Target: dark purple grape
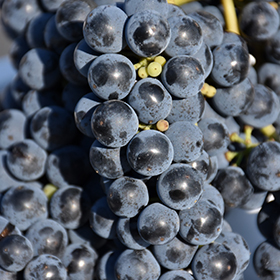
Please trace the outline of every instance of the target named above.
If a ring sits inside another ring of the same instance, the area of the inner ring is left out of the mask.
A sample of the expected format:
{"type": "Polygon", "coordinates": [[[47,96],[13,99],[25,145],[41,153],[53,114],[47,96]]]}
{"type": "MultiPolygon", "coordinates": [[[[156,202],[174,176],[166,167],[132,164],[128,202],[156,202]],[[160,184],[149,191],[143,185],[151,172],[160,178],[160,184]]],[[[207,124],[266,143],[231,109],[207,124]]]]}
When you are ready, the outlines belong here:
{"type": "Polygon", "coordinates": [[[240,234],[232,232],[222,232],[219,236],[215,241],[215,243],[219,243],[224,245],[230,249],[232,251],[236,258],[237,262],[237,274],[241,274],[245,271],[249,264],[250,258],[251,253],[247,243],[243,237],[240,234]]]}
{"type": "Polygon", "coordinates": [[[21,271],[33,257],[33,249],[32,245],[29,240],[25,237],[21,235],[10,235],[0,240],[0,264],[2,268],[8,271],[15,272],[21,271]]]}
{"type": "Polygon", "coordinates": [[[254,191],[251,195],[249,200],[241,206],[242,209],[249,210],[253,210],[260,209],[262,206],[267,196],[268,192],[263,190],[261,190],[254,186],[254,191]]]}
{"type": "Polygon", "coordinates": [[[135,216],[148,204],[149,200],[149,196],[147,187],[143,181],[139,179],[136,179],[128,177],[122,177],[115,180],[110,186],[107,193],[107,202],[110,208],[115,215],[122,217],[128,217],[130,218],[135,216]]]}
{"type": "Polygon", "coordinates": [[[229,134],[228,129],[224,123],[215,118],[203,118],[198,124],[198,126],[201,130],[203,134],[204,142],[204,148],[207,153],[211,156],[213,156],[221,154],[227,150],[227,146],[228,146],[230,142],[229,139],[229,134]]]}
{"type": "Polygon", "coordinates": [[[76,85],[71,83],[67,83],[69,84],[66,84],[62,91],[61,100],[64,108],[72,114],[73,113],[77,103],[83,96],[89,92],[90,92],[90,88],[86,85],[76,85]]]}
{"type": "Polygon", "coordinates": [[[210,279],[225,280],[230,280],[235,279],[235,276],[237,276],[237,260],[233,252],[229,248],[224,245],[217,243],[211,243],[200,248],[196,254],[192,263],[192,269],[194,276],[196,280],[210,279]]]}
{"type": "Polygon", "coordinates": [[[223,33],[225,34],[224,35],[222,44],[237,44],[241,46],[247,50],[248,50],[248,48],[247,44],[245,40],[242,36],[237,34],[233,32],[229,32],[227,31],[223,33]]]}
{"type": "Polygon", "coordinates": [[[47,159],[47,152],[43,149],[31,139],[26,139],[22,141],[17,142],[10,147],[7,156],[7,166],[9,170],[14,177],[20,180],[25,181],[30,181],[37,180],[45,174],[46,163],[47,159]]]}
{"type": "Polygon", "coordinates": [[[2,215],[14,225],[15,225],[21,230],[26,230],[34,223],[41,219],[47,218],[48,214],[47,203],[47,198],[42,190],[37,187],[24,185],[26,186],[22,186],[14,187],[10,188],[4,195],[1,202],[1,211],[2,215]]]}
{"type": "Polygon", "coordinates": [[[254,88],[250,80],[247,78],[240,83],[228,88],[217,88],[215,96],[211,99],[213,107],[220,113],[227,116],[237,116],[247,112],[245,111],[250,107],[253,102],[255,93],[254,88]]]}
{"type": "Polygon", "coordinates": [[[31,118],[36,112],[44,107],[49,106],[57,105],[57,107],[60,103],[60,92],[52,89],[53,90],[46,90],[42,91],[32,90],[28,91],[26,95],[23,97],[22,104],[22,109],[25,114],[28,118],[31,118]]]}
{"type": "Polygon", "coordinates": [[[52,280],[66,280],[67,278],[67,271],[60,259],[52,255],[47,254],[43,254],[30,261],[24,270],[24,279],[33,280],[45,279],[52,280]]]}
{"type": "Polygon", "coordinates": [[[279,29],[275,35],[266,42],[265,50],[267,59],[271,62],[278,64],[280,64],[280,54],[279,50],[280,44],[280,34],[279,29]]]}
{"type": "Polygon", "coordinates": [[[186,14],[190,14],[203,9],[203,7],[201,3],[196,1],[192,2],[191,2],[181,5],[181,7],[186,14]]]}
{"type": "Polygon", "coordinates": [[[101,248],[105,243],[106,245],[107,240],[101,237],[94,233],[92,229],[91,230],[90,225],[91,224],[87,223],[86,224],[76,229],[71,230],[73,229],[68,230],[69,241],[70,239],[71,243],[73,243],[86,244],[97,250],[101,248]]]}
{"type": "Polygon", "coordinates": [[[132,63],[128,58],[123,55],[119,54],[103,54],[98,57],[93,61],[88,70],[88,81],[89,85],[94,93],[99,97],[106,100],[117,99],[122,99],[126,97],[129,93],[133,86],[135,82],[136,77],[136,73],[134,67],[132,63]]]}
{"type": "Polygon", "coordinates": [[[150,11],[160,11],[163,16],[166,16],[168,11],[168,7],[169,5],[166,0],[125,0],[124,3],[124,10],[128,16],[130,16],[136,13],[147,10],[150,11]]]}
{"type": "MultiPolygon", "coordinates": [[[[55,15],[53,15],[46,24],[44,32],[44,39],[46,47],[51,50],[58,54],[61,54],[64,49],[71,43],[63,37],[58,31],[56,25],[55,15]]],[[[52,2],[48,0],[47,0],[45,1],[52,2]]]]}
{"type": "Polygon", "coordinates": [[[160,132],[155,130],[144,130],[137,134],[129,143],[127,149],[127,158],[128,162],[132,168],[138,173],[142,175],[151,176],[155,176],[160,174],[168,169],[173,160],[174,155],[174,151],[173,146],[171,142],[167,136],[160,132]]]}
{"type": "Polygon", "coordinates": [[[36,143],[46,150],[52,151],[66,145],[72,143],[76,136],[76,132],[77,132],[73,116],[66,110],[62,107],[58,106],[46,106],[41,109],[35,113],[31,120],[30,127],[30,131],[32,136],[36,143]]]}
{"type": "Polygon", "coordinates": [[[188,98],[188,96],[193,96],[197,94],[201,89],[204,83],[204,70],[199,60],[193,57],[185,55],[181,55],[179,56],[175,56],[169,60],[167,62],[164,66],[161,76],[162,81],[165,86],[172,95],[176,97],[183,98],[188,98]]]}
{"type": "Polygon", "coordinates": [[[58,31],[66,40],[74,42],[83,39],[83,27],[84,21],[89,13],[90,13],[92,9],[96,7],[96,5],[94,2],[85,0],[70,0],[66,1],[63,1],[56,11],[56,26],[58,31]]]}
{"type": "Polygon", "coordinates": [[[277,244],[278,248],[280,248],[280,215],[279,215],[274,224],[273,231],[273,238],[275,243],[277,244]]]}
{"type": "Polygon", "coordinates": [[[37,1],[35,0],[11,0],[7,1],[4,1],[1,11],[1,18],[4,25],[13,32],[15,36],[17,36],[24,33],[28,23],[31,19],[42,13],[37,1]]]}
{"type": "Polygon", "coordinates": [[[0,112],[0,148],[2,149],[6,149],[8,148],[12,145],[19,141],[23,141],[26,136],[26,130],[27,120],[25,116],[20,110],[16,109],[7,109],[0,112]]]}
{"type": "Polygon", "coordinates": [[[186,15],[184,16],[177,16],[169,17],[168,20],[171,30],[171,37],[168,45],[166,49],[165,48],[165,53],[171,57],[181,55],[193,55],[201,48],[203,41],[202,30],[199,24],[192,18],[186,15]]]}
{"type": "Polygon", "coordinates": [[[25,36],[30,48],[46,48],[45,42],[44,39],[44,30],[46,26],[47,23],[52,16],[54,14],[48,13],[42,13],[31,19],[28,25],[25,36]]]}
{"type": "Polygon", "coordinates": [[[195,160],[191,162],[187,163],[193,168],[196,169],[204,181],[207,179],[208,172],[210,167],[209,168],[210,162],[210,158],[207,152],[203,150],[201,155],[195,160]]]}
{"type": "Polygon", "coordinates": [[[67,279],[70,280],[75,280],[79,279],[88,280],[92,280],[94,275],[94,267],[98,256],[95,250],[88,245],[84,244],[75,243],[68,246],[62,259],[61,259],[64,266],[66,267],[68,276],[67,279]]]}
{"type": "Polygon", "coordinates": [[[214,63],[213,68],[211,74],[211,78],[217,83],[221,86],[225,87],[229,87],[242,82],[247,76],[249,71],[249,54],[247,50],[238,44],[233,43],[231,44],[223,44],[215,48],[213,52],[213,57],[214,63]]]}
{"type": "Polygon", "coordinates": [[[170,40],[171,35],[171,31],[170,26],[166,18],[165,18],[157,11],[145,10],[136,13],[131,16],[128,20],[125,27],[125,35],[126,41],[128,45],[133,52],[139,56],[144,57],[150,57],[158,55],[163,52],[166,48],[170,40]]]}
{"type": "Polygon", "coordinates": [[[20,61],[23,56],[30,50],[30,48],[28,44],[24,35],[21,35],[14,39],[12,43],[9,51],[9,55],[10,61],[15,68],[16,69],[20,68],[19,67],[20,61]]]}
{"type": "Polygon", "coordinates": [[[208,244],[212,242],[220,235],[222,226],[223,218],[222,214],[217,206],[205,200],[199,200],[194,206],[189,209],[184,209],[179,212],[180,222],[180,230],[179,232],[182,238],[189,243],[195,245],[203,245],[208,244]]]}
{"type": "Polygon", "coordinates": [[[90,212],[91,202],[89,198],[86,194],[81,188],[75,187],[65,187],[58,190],[52,197],[50,203],[50,214],[53,219],[59,223],[65,228],[70,229],[76,229],[86,223],[89,217],[90,212]]]}
{"type": "Polygon", "coordinates": [[[84,38],[87,44],[95,51],[105,53],[118,53],[124,48],[125,44],[124,32],[124,28],[127,18],[126,13],[119,8],[115,6],[109,5],[102,5],[93,9],[87,16],[84,22],[83,28],[83,32],[84,38]]]}
{"type": "Polygon", "coordinates": [[[230,166],[230,167],[224,169],[220,169],[213,182],[212,183],[220,192],[222,195],[226,205],[229,207],[236,207],[241,206],[248,201],[253,193],[253,187],[250,182],[245,175],[243,170],[239,167],[230,166]]]}
{"type": "MultiPolygon", "coordinates": [[[[222,116],[220,115],[210,106],[209,101],[205,100],[205,108],[204,112],[202,116],[202,119],[214,118],[221,122],[225,123],[226,121],[226,119],[222,116]]],[[[239,133],[239,130],[238,131],[239,133]]]]}
{"type": "Polygon", "coordinates": [[[87,77],[89,68],[94,59],[98,57],[99,53],[91,49],[86,42],[85,39],[82,39],[77,45],[74,51],[74,63],[77,70],[85,77],[87,77]]]}
{"type": "Polygon", "coordinates": [[[161,271],[160,267],[158,263],[150,251],[146,249],[140,251],[138,250],[133,250],[127,249],[120,255],[115,264],[115,275],[116,279],[122,280],[129,279],[142,279],[149,280],[158,279],[161,271]]]}
{"type": "Polygon", "coordinates": [[[202,132],[199,128],[190,122],[186,121],[177,121],[170,125],[169,129],[164,133],[170,140],[173,146],[174,150],[174,156],[173,160],[176,162],[191,162],[199,158],[202,153],[203,147],[203,143],[204,141],[202,132]]]}
{"type": "Polygon", "coordinates": [[[217,17],[206,11],[200,10],[202,11],[198,11],[188,14],[191,17],[200,25],[202,31],[203,41],[211,48],[215,46],[217,46],[221,44],[223,40],[223,28],[222,24],[217,17]]]}
{"type": "Polygon", "coordinates": [[[115,279],[115,275],[114,268],[116,262],[122,252],[123,251],[119,250],[113,251],[111,250],[107,252],[102,256],[100,257],[96,268],[96,274],[98,279],[100,280],[104,280],[115,279]]]}
{"type": "Polygon", "coordinates": [[[280,70],[280,65],[272,63],[269,63],[265,62],[267,63],[262,64],[258,70],[257,78],[258,78],[259,83],[273,90],[277,95],[278,96],[280,96],[280,79],[278,74],[280,70]]]}
{"type": "Polygon", "coordinates": [[[16,108],[21,109],[22,105],[22,101],[25,96],[30,89],[30,88],[23,80],[20,76],[18,73],[10,84],[10,92],[12,100],[15,102],[15,106],[10,107],[12,108],[16,108]]]}
{"type": "Polygon", "coordinates": [[[10,235],[22,235],[21,231],[15,226],[10,223],[7,219],[2,216],[0,216],[0,239],[4,238],[10,235]]]}
{"type": "Polygon", "coordinates": [[[116,225],[118,218],[110,209],[107,203],[107,200],[106,195],[95,202],[91,209],[90,218],[90,225],[93,231],[98,235],[106,239],[114,239],[116,236],[116,225]]]}
{"type": "Polygon", "coordinates": [[[184,269],[188,267],[192,260],[199,246],[195,245],[191,245],[182,240],[178,237],[176,237],[169,242],[163,245],[154,245],[152,249],[154,255],[160,265],[166,268],[171,270],[184,269]]]}
{"type": "Polygon", "coordinates": [[[162,204],[158,203],[153,203],[148,206],[143,210],[141,212],[138,219],[137,225],[140,236],[147,242],[153,245],[158,245],[165,244],[172,240],[177,234],[179,230],[180,224],[179,217],[176,211],[170,209],[162,204]]]}
{"type": "Polygon", "coordinates": [[[213,186],[209,184],[204,184],[204,186],[202,194],[200,198],[200,201],[206,201],[213,205],[214,205],[219,209],[222,214],[225,212],[225,204],[223,198],[223,197],[219,191],[213,186]]]}
{"type": "Polygon", "coordinates": [[[8,70],[9,69],[5,68],[5,70],[7,77],[4,76],[5,81],[2,88],[2,85],[1,88],[1,97],[0,95],[1,103],[1,110],[10,109],[18,109],[20,110],[22,105],[21,103],[23,98],[30,89],[30,87],[25,84],[19,76],[17,73],[16,77],[14,74],[14,79],[12,80],[8,70]]]}
{"type": "Polygon", "coordinates": [[[115,148],[122,147],[128,144],[128,143],[137,132],[139,124],[138,118],[134,110],[126,102],[118,100],[111,100],[102,103],[95,109],[92,115],[91,124],[92,130],[95,137],[100,143],[106,146],[111,148],[115,148]]]}
{"type": "Polygon", "coordinates": [[[81,74],[77,69],[74,62],[74,53],[77,46],[77,43],[73,43],[65,47],[60,56],[59,61],[59,66],[62,76],[70,83],[77,85],[87,85],[87,81],[86,77],[81,74]]]}
{"type": "Polygon", "coordinates": [[[49,254],[59,257],[57,258],[62,258],[68,243],[68,236],[66,231],[64,227],[57,222],[53,220],[49,219],[42,219],[31,225],[25,235],[27,239],[31,242],[34,252],[34,256],[38,256],[42,254],[49,254]]]}
{"type": "Polygon", "coordinates": [[[59,7],[62,3],[66,1],[67,0],[39,0],[39,1],[43,7],[43,8],[49,12],[56,12],[59,7]]]}
{"type": "Polygon", "coordinates": [[[18,273],[16,272],[10,272],[5,270],[1,268],[0,269],[0,278],[3,280],[18,280],[18,273]]]}
{"type": "Polygon", "coordinates": [[[76,125],[79,130],[85,135],[94,139],[95,139],[91,127],[91,118],[94,111],[101,102],[101,100],[92,92],[89,93],[84,95],[76,104],[74,111],[74,116],[76,125]]]}
{"type": "Polygon", "coordinates": [[[212,70],[213,64],[213,54],[209,46],[203,42],[201,46],[197,52],[193,55],[192,56],[197,59],[198,59],[202,66],[204,70],[204,78],[206,79],[210,74],[212,70]]]}
{"type": "Polygon", "coordinates": [[[210,162],[208,170],[208,174],[205,182],[206,183],[210,184],[212,182],[216,175],[218,171],[218,158],[216,156],[212,156],[211,158],[210,156],[210,162]]]}
{"type": "Polygon", "coordinates": [[[280,190],[279,160],[280,146],[279,142],[265,142],[254,148],[251,152],[248,159],[246,172],[251,182],[261,190],[270,191],[276,191],[280,190]]]}
{"type": "MultiPolygon", "coordinates": [[[[222,10],[218,5],[216,6],[214,6],[214,4],[212,5],[207,5],[203,7],[202,11],[208,12],[209,13],[216,17],[221,23],[224,28],[225,26],[225,21],[224,16],[222,10]]],[[[224,38],[225,36],[225,31],[224,33],[224,38]]],[[[229,32],[233,34],[235,33],[231,32],[229,32]]]]}
{"type": "Polygon", "coordinates": [[[169,4],[167,5],[168,9],[168,13],[167,18],[170,18],[174,16],[180,16],[178,17],[184,16],[186,15],[181,6],[178,6],[174,4],[169,4]]]}
{"type": "Polygon", "coordinates": [[[279,215],[280,206],[279,205],[275,200],[268,202],[267,201],[269,194],[258,212],[257,220],[258,228],[261,234],[268,240],[273,240],[274,229],[275,223],[279,215]]]}
{"type": "Polygon", "coordinates": [[[171,96],[166,89],[158,79],[150,78],[146,78],[137,82],[133,88],[128,96],[128,102],[136,112],[140,122],[147,124],[156,124],[159,120],[164,119],[169,115],[172,105],[172,100],[171,96]]]}
{"type": "Polygon", "coordinates": [[[246,39],[254,41],[263,41],[272,38],[277,31],[279,26],[279,16],[275,8],[273,8],[270,4],[263,1],[253,2],[249,3],[243,8],[241,13],[239,17],[239,26],[242,33],[246,39]]]}
{"type": "Polygon", "coordinates": [[[202,178],[199,173],[195,169],[190,166],[186,164],[176,163],[178,164],[173,164],[164,172],[159,176],[157,183],[157,192],[160,199],[167,206],[176,210],[181,210],[190,208],[197,202],[201,195],[203,190],[203,182],[202,178]]]}
{"type": "Polygon", "coordinates": [[[264,241],[259,245],[254,254],[254,266],[257,273],[261,278],[262,279],[267,280],[278,279],[280,275],[279,263],[280,257],[280,250],[271,243],[268,241],[264,241]]]}
{"type": "Polygon", "coordinates": [[[188,96],[188,97],[183,99],[175,98],[172,99],[172,106],[171,110],[169,114],[166,118],[167,121],[171,124],[178,121],[188,121],[192,123],[197,123],[201,118],[203,114],[205,107],[205,101],[203,96],[200,92],[196,95],[192,96],[188,96]]]}
{"type": "Polygon", "coordinates": [[[267,87],[260,84],[254,86],[255,91],[255,95],[252,103],[250,107],[241,115],[240,114],[240,119],[246,124],[253,126],[256,128],[261,128],[269,125],[275,122],[279,114],[280,108],[280,102],[278,97],[274,91],[267,87]]]}
{"type": "Polygon", "coordinates": [[[19,74],[22,79],[29,87],[33,89],[38,90],[48,89],[56,85],[60,82],[61,78],[59,67],[59,58],[57,54],[47,49],[39,48],[35,48],[28,51],[22,58],[20,62],[19,69],[19,74]]]}
{"type": "Polygon", "coordinates": [[[150,244],[143,240],[143,239],[139,234],[137,227],[137,221],[138,217],[136,216],[132,218],[119,218],[116,229],[117,234],[118,238],[122,244],[124,244],[127,248],[135,250],[142,250],[148,247],[150,244]]]}
{"type": "Polygon", "coordinates": [[[100,144],[96,139],[91,146],[89,156],[91,165],[96,172],[102,176],[109,179],[114,179],[118,178],[122,176],[127,172],[131,170],[131,168],[127,160],[126,155],[126,147],[118,148],[109,148],[100,144]]]}
{"type": "Polygon", "coordinates": [[[72,146],[65,146],[56,150],[49,154],[47,161],[46,170],[46,174],[50,182],[59,188],[67,187],[71,185],[82,186],[86,183],[89,178],[91,170],[87,152],[78,146],[70,145],[72,146]]]}

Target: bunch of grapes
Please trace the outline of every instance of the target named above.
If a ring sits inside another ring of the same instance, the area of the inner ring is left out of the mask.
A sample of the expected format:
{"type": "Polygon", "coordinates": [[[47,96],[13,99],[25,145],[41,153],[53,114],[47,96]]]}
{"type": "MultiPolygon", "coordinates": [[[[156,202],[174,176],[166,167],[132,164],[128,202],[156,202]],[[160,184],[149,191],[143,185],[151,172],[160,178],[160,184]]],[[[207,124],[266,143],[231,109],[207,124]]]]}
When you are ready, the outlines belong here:
{"type": "Polygon", "coordinates": [[[279,9],[277,2],[259,1],[234,1],[142,0],[106,1],[94,0],[4,0],[0,2],[3,28],[13,41],[9,59],[18,73],[0,95],[0,279],[53,280],[248,280],[246,270],[250,262],[254,263],[255,273],[261,280],[280,280],[280,56],[279,9]],[[237,208],[258,213],[258,227],[265,240],[256,250],[252,250],[242,235],[233,231],[226,217],[237,208]]]}

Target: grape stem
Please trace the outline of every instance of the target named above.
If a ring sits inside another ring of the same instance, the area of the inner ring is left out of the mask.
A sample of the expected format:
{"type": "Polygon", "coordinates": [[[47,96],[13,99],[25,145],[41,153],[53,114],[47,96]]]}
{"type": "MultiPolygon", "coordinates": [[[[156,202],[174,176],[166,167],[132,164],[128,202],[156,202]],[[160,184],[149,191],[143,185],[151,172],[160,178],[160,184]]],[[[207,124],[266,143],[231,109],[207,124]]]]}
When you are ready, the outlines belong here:
{"type": "Polygon", "coordinates": [[[234,4],[233,0],[221,0],[221,2],[224,8],[224,14],[226,25],[226,30],[230,32],[236,33],[236,34],[240,35],[238,22],[237,18],[234,4]]]}
{"type": "Polygon", "coordinates": [[[252,132],[254,128],[252,126],[246,125],[244,127],[245,139],[244,139],[238,135],[239,134],[235,132],[230,135],[230,140],[231,142],[240,143],[244,145],[245,146],[245,150],[239,151],[229,151],[225,153],[225,158],[226,158],[228,162],[232,162],[234,160],[236,161],[230,165],[235,166],[240,166],[244,158],[248,157],[248,156],[253,148],[259,145],[259,143],[252,143],[252,132]]]}
{"type": "Polygon", "coordinates": [[[192,2],[196,1],[198,0],[168,0],[167,2],[170,4],[176,5],[178,6],[192,2]]]}
{"type": "Polygon", "coordinates": [[[138,63],[134,64],[134,69],[137,70],[138,70],[138,76],[143,79],[148,77],[149,76],[153,77],[157,77],[161,74],[162,70],[162,68],[165,64],[166,63],[166,59],[162,56],[155,56],[157,57],[153,57],[141,58],[138,63]]]}
{"type": "Polygon", "coordinates": [[[169,126],[169,125],[168,121],[164,120],[160,120],[155,124],[147,124],[139,123],[139,131],[145,130],[149,130],[152,129],[157,130],[161,132],[164,132],[168,130],[169,126]]]}

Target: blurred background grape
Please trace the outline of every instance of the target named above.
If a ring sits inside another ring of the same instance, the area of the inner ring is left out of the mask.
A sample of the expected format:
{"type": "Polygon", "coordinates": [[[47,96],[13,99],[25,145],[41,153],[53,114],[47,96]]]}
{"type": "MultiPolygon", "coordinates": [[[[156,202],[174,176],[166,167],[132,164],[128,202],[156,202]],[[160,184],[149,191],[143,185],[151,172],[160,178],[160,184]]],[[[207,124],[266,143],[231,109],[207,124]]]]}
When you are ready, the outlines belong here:
{"type": "MultiPolygon", "coordinates": [[[[6,35],[3,29],[2,25],[0,25],[0,57],[7,55],[9,52],[10,47],[11,45],[11,41],[6,35]]],[[[0,19],[1,17],[1,12],[0,14],[0,19]]]]}

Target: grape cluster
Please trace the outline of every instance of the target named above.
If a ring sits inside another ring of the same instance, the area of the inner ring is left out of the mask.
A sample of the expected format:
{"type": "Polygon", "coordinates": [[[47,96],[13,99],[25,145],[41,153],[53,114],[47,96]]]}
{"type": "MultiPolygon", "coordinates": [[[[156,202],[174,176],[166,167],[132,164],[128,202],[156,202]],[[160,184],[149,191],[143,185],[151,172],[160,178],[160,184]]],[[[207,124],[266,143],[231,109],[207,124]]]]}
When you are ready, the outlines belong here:
{"type": "Polygon", "coordinates": [[[279,8],[277,2],[257,1],[236,1],[235,11],[232,0],[221,0],[223,6],[217,5],[217,1],[115,0],[0,0],[3,27],[13,41],[9,57],[18,74],[0,94],[0,279],[49,280],[238,280],[247,279],[248,264],[253,261],[256,273],[261,280],[280,280],[280,57],[279,8]],[[240,233],[232,231],[226,216],[237,207],[257,211],[259,231],[266,239],[254,252],[240,233]],[[234,23],[238,11],[239,25],[234,23]]]}

